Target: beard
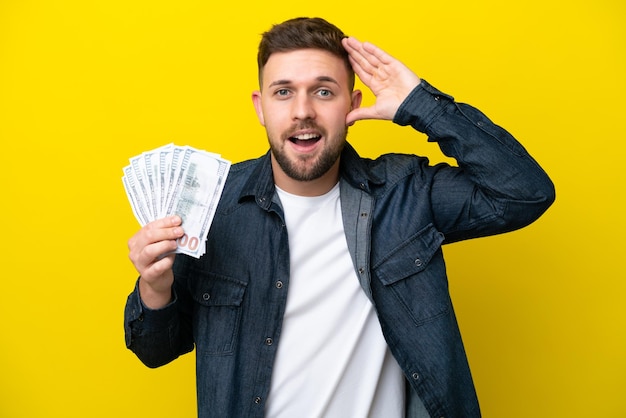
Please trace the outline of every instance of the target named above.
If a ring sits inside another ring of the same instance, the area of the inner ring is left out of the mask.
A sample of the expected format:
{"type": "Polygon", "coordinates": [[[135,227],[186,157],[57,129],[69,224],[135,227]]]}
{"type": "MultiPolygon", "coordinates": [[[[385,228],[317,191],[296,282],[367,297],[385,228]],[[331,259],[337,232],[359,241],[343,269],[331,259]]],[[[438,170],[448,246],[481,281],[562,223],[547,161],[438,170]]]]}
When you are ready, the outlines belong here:
{"type": "Polygon", "coordinates": [[[277,143],[268,135],[271,153],[280,167],[287,176],[295,180],[304,182],[316,180],[326,174],[338,160],[346,143],[347,133],[347,127],[343,130],[339,132],[332,138],[327,137],[325,131],[319,127],[307,125],[308,126],[300,126],[299,129],[311,128],[315,128],[322,133],[326,141],[326,145],[319,154],[313,155],[302,155],[295,158],[290,158],[284,150],[286,142],[290,141],[288,134],[284,134],[281,141],[277,143]]]}

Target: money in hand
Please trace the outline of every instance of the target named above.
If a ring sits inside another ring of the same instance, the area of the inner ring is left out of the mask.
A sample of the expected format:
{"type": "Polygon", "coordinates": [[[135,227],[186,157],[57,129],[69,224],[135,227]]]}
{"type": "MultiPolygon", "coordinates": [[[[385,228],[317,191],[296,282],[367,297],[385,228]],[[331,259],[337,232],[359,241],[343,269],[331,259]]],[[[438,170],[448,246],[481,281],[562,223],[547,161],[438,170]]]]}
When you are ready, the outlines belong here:
{"type": "Polygon", "coordinates": [[[179,239],[176,252],[199,258],[204,254],[206,238],[216,210],[231,163],[218,155],[186,146],[179,146],[170,144],[141,154],[130,159],[130,164],[123,169],[122,181],[134,215],[142,226],[157,219],[176,214],[182,218],[185,235],[179,239]]]}

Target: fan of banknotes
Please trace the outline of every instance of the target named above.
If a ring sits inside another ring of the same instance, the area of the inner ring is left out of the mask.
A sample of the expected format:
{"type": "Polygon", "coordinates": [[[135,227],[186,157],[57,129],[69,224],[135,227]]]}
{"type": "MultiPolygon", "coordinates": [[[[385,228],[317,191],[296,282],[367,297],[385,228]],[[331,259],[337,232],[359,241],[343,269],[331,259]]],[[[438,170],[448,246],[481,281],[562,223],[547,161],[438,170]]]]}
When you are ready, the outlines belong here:
{"type": "Polygon", "coordinates": [[[142,226],[154,220],[170,215],[177,214],[182,218],[185,235],[179,239],[176,252],[199,258],[204,254],[206,238],[216,210],[231,163],[219,155],[190,147],[170,144],[141,154],[130,159],[130,164],[123,169],[124,173],[122,180],[125,190],[135,216],[142,226]]]}

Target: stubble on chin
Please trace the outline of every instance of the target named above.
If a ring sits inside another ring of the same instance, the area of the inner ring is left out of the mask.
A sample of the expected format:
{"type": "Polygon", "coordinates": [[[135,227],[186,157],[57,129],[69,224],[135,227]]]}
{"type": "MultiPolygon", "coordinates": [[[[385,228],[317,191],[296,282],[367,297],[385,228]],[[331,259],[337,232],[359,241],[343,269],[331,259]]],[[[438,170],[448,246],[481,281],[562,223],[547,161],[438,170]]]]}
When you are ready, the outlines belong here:
{"type": "Polygon", "coordinates": [[[342,140],[334,142],[336,144],[331,148],[324,148],[321,154],[312,156],[304,155],[294,158],[288,156],[284,149],[287,142],[281,142],[281,148],[273,146],[271,139],[269,140],[271,153],[273,157],[284,173],[289,177],[297,181],[307,182],[320,178],[330,170],[339,158],[346,143],[347,129],[342,136],[342,140]]]}

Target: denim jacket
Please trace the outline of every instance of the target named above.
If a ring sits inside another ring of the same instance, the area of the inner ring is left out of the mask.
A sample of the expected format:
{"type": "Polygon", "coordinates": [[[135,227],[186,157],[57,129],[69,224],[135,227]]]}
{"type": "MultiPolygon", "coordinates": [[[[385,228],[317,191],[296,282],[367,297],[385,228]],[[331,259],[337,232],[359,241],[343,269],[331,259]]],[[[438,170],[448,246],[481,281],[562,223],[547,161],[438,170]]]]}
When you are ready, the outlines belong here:
{"type": "MultiPolygon", "coordinates": [[[[480,417],[480,410],[450,296],[441,245],[446,243],[510,231],[525,226],[539,217],[554,201],[554,187],[548,176],[513,137],[472,106],[458,103],[424,81],[402,103],[393,121],[400,125],[409,125],[436,141],[445,154],[456,159],[459,167],[442,164],[430,165],[426,158],[412,155],[389,154],[373,159],[361,158],[348,143],[341,156],[340,181],[342,213],[348,245],[361,286],[375,307],[388,347],[404,372],[407,383],[407,417],[480,417]]],[[[206,244],[206,253],[200,260],[177,254],[174,269],[173,301],[160,310],[150,310],[142,304],[136,287],[128,299],[125,312],[126,345],[149,367],[158,367],[196,348],[198,413],[200,417],[262,417],[270,386],[272,367],[280,337],[289,283],[289,246],[282,208],[276,196],[268,152],[264,157],[232,165],[206,244]]]]}

